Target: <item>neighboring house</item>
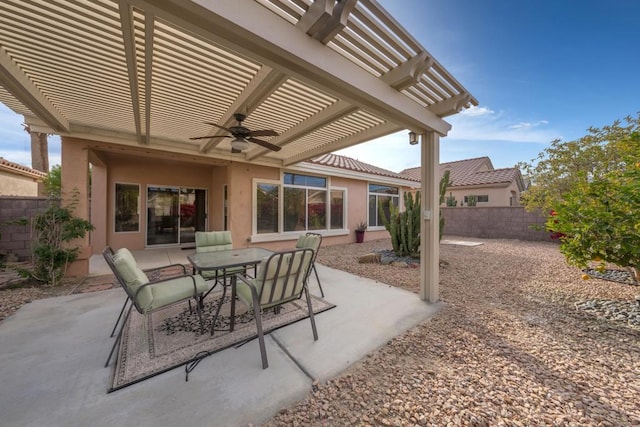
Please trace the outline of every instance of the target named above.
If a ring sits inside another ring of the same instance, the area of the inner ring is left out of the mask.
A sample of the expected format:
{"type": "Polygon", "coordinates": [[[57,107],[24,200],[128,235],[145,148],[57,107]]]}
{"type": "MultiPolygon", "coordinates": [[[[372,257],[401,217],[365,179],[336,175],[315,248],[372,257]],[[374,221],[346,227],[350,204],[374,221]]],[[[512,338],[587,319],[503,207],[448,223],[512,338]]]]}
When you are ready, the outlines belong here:
{"type": "Polygon", "coordinates": [[[0,157],[0,196],[29,196],[33,197],[38,196],[38,185],[47,175],[46,173],[12,162],[0,157]]]}
{"type": "MultiPolygon", "coordinates": [[[[520,195],[526,189],[525,182],[518,168],[508,168],[494,169],[491,160],[487,156],[439,164],[440,177],[444,176],[446,170],[450,171],[450,184],[447,190],[443,206],[447,205],[447,198],[455,199],[456,206],[468,206],[470,196],[475,196],[477,206],[497,207],[514,206],[520,206],[520,195]]],[[[420,167],[402,170],[399,174],[410,179],[420,179],[420,167]]]]}

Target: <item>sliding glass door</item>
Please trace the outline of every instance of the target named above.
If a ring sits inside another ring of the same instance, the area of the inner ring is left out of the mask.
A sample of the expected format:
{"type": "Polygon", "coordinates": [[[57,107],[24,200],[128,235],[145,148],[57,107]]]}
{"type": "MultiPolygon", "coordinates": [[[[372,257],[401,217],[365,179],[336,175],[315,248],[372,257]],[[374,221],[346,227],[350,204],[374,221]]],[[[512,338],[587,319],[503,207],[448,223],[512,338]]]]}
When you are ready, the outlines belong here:
{"type": "Polygon", "coordinates": [[[172,187],[164,187],[148,186],[147,191],[147,246],[189,244],[195,242],[195,231],[204,231],[206,227],[206,190],[172,187]]]}

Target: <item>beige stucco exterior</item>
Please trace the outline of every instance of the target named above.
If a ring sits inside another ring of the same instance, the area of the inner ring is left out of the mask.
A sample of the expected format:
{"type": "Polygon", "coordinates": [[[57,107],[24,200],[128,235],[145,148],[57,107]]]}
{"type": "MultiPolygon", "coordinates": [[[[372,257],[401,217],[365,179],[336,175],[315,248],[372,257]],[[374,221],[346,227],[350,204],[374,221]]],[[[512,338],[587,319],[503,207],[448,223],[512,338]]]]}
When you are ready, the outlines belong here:
{"type": "MultiPolygon", "coordinates": [[[[497,207],[520,206],[519,200],[521,192],[518,186],[517,182],[513,181],[507,185],[503,184],[497,185],[486,185],[474,187],[452,188],[447,190],[445,199],[451,195],[458,201],[457,206],[467,206],[467,203],[462,204],[465,196],[473,195],[480,196],[488,196],[488,202],[477,202],[477,206],[492,207],[497,207]]],[[[441,206],[446,206],[446,201],[441,206]]]]}
{"type": "MultiPolygon", "coordinates": [[[[206,190],[207,197],[206,208],[207,213],[206,230],[224,230],[224,186],[227,186],[227,229],[231,230],[234,247],[259,246],[274,250],[291,248],[301,232],[285,232],[267,236],[254,234],[253,224],[255,205],[254,185],[256,181],[282,182],[283,172],[306,173],[299,167],[292,169],[229,161],[210,164],[187,158],[165,157],[163,153],[150,150],[116,150],[107,143],[71,138],[62,138],[63,162],[62,179],[64,197],[69,197],[77,191],[83,201],[76,206],[76,214],[91,221],[95,229],[86,240],[81,242],[82,256],[69,272],[81,274],[87,263],[89,255],[101,253],[106,245],[115,248],[126,247],[132,250],[150,248],[147,244],[147,203],[146,196],[148,187],[182,187],[206,190]],[[133,184],[139,186],[139,227],[137,231],[115,232],[115,192],[116,184],[133,184]],[[89,164],[91,164],[91,187],[89,191],[88,176],[89,164]]],[[[319,173],[317,168],[307,174],[327,177],[329,188],[345,190],[345,228],[340,230],[324,230],[324,245],[355,243],[355,227],[357,223],[367,220],[368,204],[368,183],[378,181],[372,176],[360,179],[331,175],[332,168],[325,168],[327,173],[319,173]]],[[[365,241],[388,237],[388,232],[382,228],[365,232],[365,241]]]]}
{"type": "Polygon", "coordinates": [[[46,177],[46,173],[12,162],[0,157],[0,196],[12,196],[35,197],[39,196],[39,185],[41,185],[43,178],[46,177]]]}
{"type": "Polygon", "coordinates": [[[18,174],[3,170],[0,170],[0,195],[7,196],[38,196],[38,180],[34,178],[18,174]]]}

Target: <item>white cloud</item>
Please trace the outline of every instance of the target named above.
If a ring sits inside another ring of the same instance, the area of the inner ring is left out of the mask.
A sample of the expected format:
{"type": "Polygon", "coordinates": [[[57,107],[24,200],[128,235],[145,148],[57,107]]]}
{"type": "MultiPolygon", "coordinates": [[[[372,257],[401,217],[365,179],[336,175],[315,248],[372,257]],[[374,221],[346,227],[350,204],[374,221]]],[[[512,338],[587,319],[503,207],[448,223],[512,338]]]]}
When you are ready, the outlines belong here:
{"type": "Polygon", "coordinates": [[[462,110],[459,114],[459,115],[472,117],[477,117],[491,115],[495,114],[496,113],[492,110],[486,107],[471,106],[470,108],[462,110]]]}
{"type": "Polygon", "coordinates": [[[562,136],[559,132],[548,127],[549,120],[520,120],[514,119],[504,112],[497,113],[488,107],[473,107],[447,119],[453,126],[447,138],[454,140],[479,141],[507,141],[517,143],[532,143],[547,144],[551,141],[562,136]]]}

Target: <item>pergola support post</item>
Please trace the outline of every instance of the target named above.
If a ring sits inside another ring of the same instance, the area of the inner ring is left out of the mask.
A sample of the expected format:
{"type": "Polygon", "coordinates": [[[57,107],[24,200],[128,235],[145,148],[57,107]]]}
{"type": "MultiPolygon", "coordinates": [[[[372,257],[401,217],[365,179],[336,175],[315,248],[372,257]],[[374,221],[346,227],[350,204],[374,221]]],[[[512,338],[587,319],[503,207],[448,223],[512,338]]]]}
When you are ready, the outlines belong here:
{"type": "Polygon", "coordinates": [[[439,298],[439,135],[432,131],[421,135],[421,187],[423,193],[421,199],[422,221],[421,225],[420,278],[420,298],[431,303],[438,302],[439,298]]]}

